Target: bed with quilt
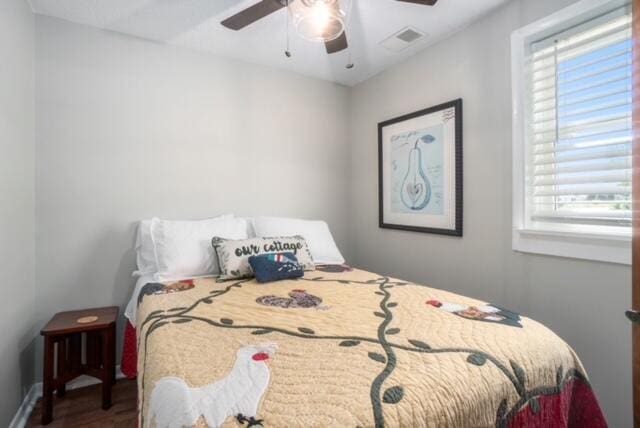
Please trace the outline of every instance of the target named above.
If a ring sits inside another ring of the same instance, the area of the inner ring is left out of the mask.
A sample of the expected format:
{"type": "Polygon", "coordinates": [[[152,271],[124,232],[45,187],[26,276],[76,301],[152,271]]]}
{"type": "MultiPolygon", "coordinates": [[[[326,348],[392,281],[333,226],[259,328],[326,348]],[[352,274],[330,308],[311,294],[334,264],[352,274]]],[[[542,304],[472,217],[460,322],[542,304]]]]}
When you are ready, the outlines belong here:
{"type": "Polygon", "coordinates": [[[429,287],[339,265],[326,265],[305,273],[303,277],[262,284],[253,279],[234,279],[222,282],[213,278],[146,284],[137,296],[136,328],[139,422],[141,427],[256,427],[400,427],[417,426],[440,427],[598,427],[607,426],[586,374],[575,352],[552,331],[532,320],[501,307],[429,287]]]}

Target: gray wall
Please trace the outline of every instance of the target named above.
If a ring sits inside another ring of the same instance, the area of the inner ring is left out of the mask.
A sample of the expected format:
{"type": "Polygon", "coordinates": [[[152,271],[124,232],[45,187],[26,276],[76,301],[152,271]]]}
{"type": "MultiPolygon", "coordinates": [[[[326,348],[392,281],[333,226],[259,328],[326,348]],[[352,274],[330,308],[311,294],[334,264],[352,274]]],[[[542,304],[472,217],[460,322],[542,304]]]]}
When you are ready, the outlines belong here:
{"type": "MultiPolygon", "coordinates": [[[[174,219],[204,218],[229,211],[241,215],[265,214],[327,219],[341,246],[346,248],[348,145],[348,88],[290,73],[166,46],[41,16],[37,17],[36,58],[37,117],[36,121],[37,269],[38,294],[36,298],[37,322],[42,323],[58,310],[118,304],[123,310],[133,288],[135,221],[153,216],[174,219]]],[[[39,374],[41,350],[39,346],[36,362],[39,374]]]]}
{"type": "Polygon", "coordinates": [[[511,250],[511,165],[510,32],[573,2],[566,0],[513,0],[451,38],[354,88],[352,100],[351,226],[353,263],[362,267],[509,306],[548,325],[576,349],[586,367],[611,425],[615,427],[631,426],[631,398],[630,327],[623,314],[630,301],[630,268],[625,266],[516,253],[511,250]],[[464,235],[463,239],[378,229],[377,168],[377,122],[453,99],[464,98],[464,235]]]}
{"type": "Polygon", "coordinates": [[[34,300],[34,66],[34,16],[24,0],[5,0],[0,3],[0,279],[0,288],[2,295],[0,302],[0,324],[2,328],[0,339],[0,426],[7,426],[13,417],[23,397],[33,382],[34,300]]]}

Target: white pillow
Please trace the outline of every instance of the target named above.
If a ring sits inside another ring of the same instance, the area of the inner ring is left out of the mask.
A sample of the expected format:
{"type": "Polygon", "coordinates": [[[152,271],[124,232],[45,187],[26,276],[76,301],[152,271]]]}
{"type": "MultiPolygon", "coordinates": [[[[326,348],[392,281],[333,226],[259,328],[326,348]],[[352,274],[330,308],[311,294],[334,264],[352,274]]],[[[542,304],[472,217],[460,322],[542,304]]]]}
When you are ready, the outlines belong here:
{"type": "Polygon", "coordinates": [[[251,217],[239,217],[245,220],[247,224],[247,235],[249,239],[257,237],[255,233],[253,222],[254,219],[251,217]]]}
{"type": "Polygon", "coordinates": [[[323,221],[313,221],[289,218],[263,217],[256,217],[253,222],[255,232],[257,237],[292,236],[299,235],[304,237],[308,245],[315,264],[343,264],[345,261],[333,239],[327,223],[323,221]]]}
{"type": "MultiPolygon", "coordinates": [[[[137,270],[133,272],[133,276],[141,276],[147,274],[154,274],[158,271],[156,261],[155,249],[151,235],[151,225],[152,219],[147,219],[145,220],[141,220],[138,226],[135,246],[136,254],[137,270]]],[[[225,214],[212,219],[225,219],[234,218],[233,214],[225,214]]]]}
{"type": "Polygon", "coordinates": [[[217,236],[229,239],[247,239],[247,227],[245,219],[233,218],[219,218],[197,221],[168,221],[155,218],[151,222],[151,236],[154,246],[157,271],[153,279],[160,281],[215,275],[219,275],[219,266],[216,254],[211,244],[212,237],[217,236]]]}
{"type": "Polygon", "coordinates": [[[137,270],[132,274],[138,276],[142,276],[149,273],[154,273],[157,271],[155,259],[155,253],[153,243],[150,232],[151,223],[151,219],[140,221],[138,226],[135,246],[136,254],[137,270]]]}

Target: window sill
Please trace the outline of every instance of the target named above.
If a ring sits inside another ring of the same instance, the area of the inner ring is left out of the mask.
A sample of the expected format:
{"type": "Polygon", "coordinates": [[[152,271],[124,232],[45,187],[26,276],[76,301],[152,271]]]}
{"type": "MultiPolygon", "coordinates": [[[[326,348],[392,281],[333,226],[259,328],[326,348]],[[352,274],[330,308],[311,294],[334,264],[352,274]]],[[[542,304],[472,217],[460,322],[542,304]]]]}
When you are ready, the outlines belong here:
{"type": "Polygon", "coordinates": [[[513,235],[513,250],[520,252],[549,255],[554,256],[597,261],[629,265],[631,264],[631,237],[623,234],[618,235],[541,230],[537,229],[515,229],[513,235]]]}

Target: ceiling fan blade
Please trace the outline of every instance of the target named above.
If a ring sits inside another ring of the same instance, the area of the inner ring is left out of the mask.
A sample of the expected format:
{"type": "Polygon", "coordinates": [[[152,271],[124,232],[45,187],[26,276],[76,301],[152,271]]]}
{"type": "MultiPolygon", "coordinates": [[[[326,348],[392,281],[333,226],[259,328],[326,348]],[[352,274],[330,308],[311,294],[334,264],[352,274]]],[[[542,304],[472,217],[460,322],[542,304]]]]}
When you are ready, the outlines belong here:
{"type": "Polygon", "coordinates": [[[398,0],[396,1],[411,3],[422,5],[432,6],[436,4],[438,0],[398,0]]]}
{"type": "MultiPolygon", "coordinates": [[[[346,35],[346,28],[344,28],[342,32],[338,37],[334,39],[329,41],[325,41],[325,47],[328,55],[330,54],[338,52],[348,48],[348,43],[346,35]]],[[[339,0],[332,5],[332,7],[337,15],[340,11],[340,4],[339,0]]]]}
{"type": "Polygon", "coordinates": [[[228,18],[221,22],[222,25],[233,30],[239,30],[261,19],[285,7],[284,4],[277,0],[263,0],[228,18]]]}
{"type": "Polygon", "coordinates": [[[335,39],[325,42],[325,45],[327,53],[330,54],[338,52],[348,48],[348,44],[346,35],[346,31],[343,31],[340,36],[335,39]]]}

